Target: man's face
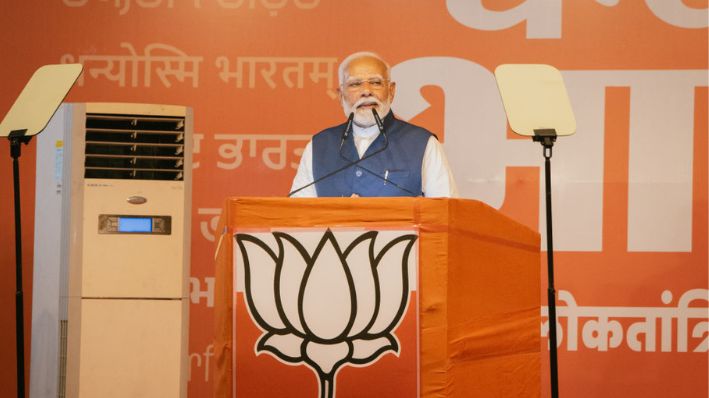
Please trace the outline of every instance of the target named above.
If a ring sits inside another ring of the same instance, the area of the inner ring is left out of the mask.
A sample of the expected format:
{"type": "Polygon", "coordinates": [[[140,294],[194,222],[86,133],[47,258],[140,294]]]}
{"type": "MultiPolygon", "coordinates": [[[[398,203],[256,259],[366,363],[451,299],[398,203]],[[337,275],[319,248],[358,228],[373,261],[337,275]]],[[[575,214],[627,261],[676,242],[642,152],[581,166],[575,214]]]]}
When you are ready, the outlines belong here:
{"type": "Polygon", "coordinates": [[[386,72],[386,66],[380,61],[375,58],[363,57],[351,61],[346,69],[343,84],[338,90],[341,98],[343,109],[347,116],[354,111],[354,123],[361,127],[368,127],[376,124],[372,112],[373,107],[382,118],[388,113],[395,94],[395,83],[389,81],[386,72]]]}

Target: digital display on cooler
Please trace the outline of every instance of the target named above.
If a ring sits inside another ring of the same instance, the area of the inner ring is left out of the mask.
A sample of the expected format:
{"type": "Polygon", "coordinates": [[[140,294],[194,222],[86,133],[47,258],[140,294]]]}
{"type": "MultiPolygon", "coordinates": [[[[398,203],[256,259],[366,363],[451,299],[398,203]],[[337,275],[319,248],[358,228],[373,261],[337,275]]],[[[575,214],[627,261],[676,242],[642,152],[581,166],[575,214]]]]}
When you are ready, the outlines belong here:
{"type": "Polygon", "coordinates": [[[118,225],[117,232],[132,233],[148,233],[152,232],[152,217],[122,217],[118,216],[118,225]]]}
{"type": "Polygon", "coordinates": [[[100,214],[98,221],[98,234],[138,234],[161,235],[171,235],[172,217],[163,215],[128,215],[106,214],[100,214]]]}

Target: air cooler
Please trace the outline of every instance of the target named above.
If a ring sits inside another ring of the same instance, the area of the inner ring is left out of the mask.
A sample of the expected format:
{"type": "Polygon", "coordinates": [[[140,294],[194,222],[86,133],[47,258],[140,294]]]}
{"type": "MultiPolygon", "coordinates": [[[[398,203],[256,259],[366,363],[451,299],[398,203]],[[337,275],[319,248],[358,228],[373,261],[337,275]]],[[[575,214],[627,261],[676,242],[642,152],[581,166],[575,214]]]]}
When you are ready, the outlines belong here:
{"type": "Polygon", "coordinates": [[[36,195],[31,348],[30,397],[59,397],[104,398],[117,397],[186,397],[188,365],[188,282],[190,253],[192,111],[186,107],[161,105],[88,103],[62,105],[37,141],[36,195]]]}

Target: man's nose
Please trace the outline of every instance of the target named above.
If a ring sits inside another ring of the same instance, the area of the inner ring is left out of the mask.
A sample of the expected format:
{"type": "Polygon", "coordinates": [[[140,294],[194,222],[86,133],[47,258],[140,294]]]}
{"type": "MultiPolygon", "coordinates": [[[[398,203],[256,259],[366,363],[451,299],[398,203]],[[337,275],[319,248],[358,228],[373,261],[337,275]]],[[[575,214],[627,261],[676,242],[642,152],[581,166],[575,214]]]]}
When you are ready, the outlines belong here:
{"type": "Polygon", "coordinates": [[[367,82],[366,84],[363,84],[360,92],[360,97],[368,97],[373,95],[373,91],[370,88],[367,82]]]}

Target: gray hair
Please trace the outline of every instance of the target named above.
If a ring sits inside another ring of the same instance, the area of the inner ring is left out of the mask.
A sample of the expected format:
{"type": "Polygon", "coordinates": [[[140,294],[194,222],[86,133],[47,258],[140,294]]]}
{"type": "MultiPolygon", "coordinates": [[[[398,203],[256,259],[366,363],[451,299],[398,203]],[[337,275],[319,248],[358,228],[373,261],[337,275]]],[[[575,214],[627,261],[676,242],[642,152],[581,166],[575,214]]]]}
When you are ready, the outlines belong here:
{"type": "Polygon", "coordinates": [[[386,69],[386,74],[385,78],[389,79],[390,75],[390,71],[391,67],[382,57],[377,54],[373,52],[364,51],[360,51],[352,54],[346,57],[340,64],[338,70],[339,83],[340,85],[344,84],[345,80],[345,72],[347,68],[351,62],[357,59],[364,58],[373,58],[378,60],[384,64],[386,69]]]}

